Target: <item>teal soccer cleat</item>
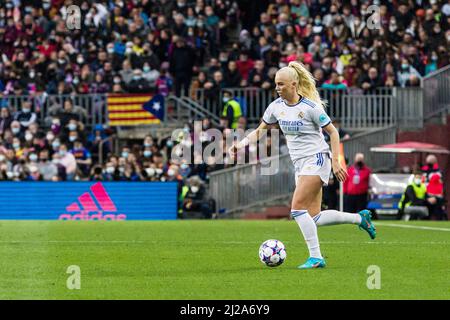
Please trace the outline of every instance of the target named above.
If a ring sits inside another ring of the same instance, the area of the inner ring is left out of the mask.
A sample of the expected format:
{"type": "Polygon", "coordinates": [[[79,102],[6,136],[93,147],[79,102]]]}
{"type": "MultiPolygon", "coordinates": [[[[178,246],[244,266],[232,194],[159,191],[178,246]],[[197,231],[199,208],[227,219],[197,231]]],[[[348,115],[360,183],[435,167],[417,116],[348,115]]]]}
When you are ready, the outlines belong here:
{"type": "Polygon", "coordinates": [[[319,268],[323,268],[327,265],[326,264],[324,259],[309,257],[306,262],[302,265],[298,266],[298,269],[308,269],[319,268]]]}
{"type": "Polygon", "coordinates": [[[371,212],[368,210],[363,210],[358,213],[361,217],[361,222],[359,226],[360,230],[361,228],[364,229],[368,233],[371,239],[375,239],[376,235],[376,229],[374,225],[371,220],[371,212]]]}

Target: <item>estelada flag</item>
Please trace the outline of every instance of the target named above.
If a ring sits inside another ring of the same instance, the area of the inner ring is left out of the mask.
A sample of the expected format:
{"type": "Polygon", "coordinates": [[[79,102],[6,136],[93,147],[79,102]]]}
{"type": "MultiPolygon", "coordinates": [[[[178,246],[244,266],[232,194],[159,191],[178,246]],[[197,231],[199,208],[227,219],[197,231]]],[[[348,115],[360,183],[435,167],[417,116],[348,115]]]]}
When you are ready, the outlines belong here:
{"type": "Polygon", "coordinates": [[[162,95],[140,94],[109,94],[107,98],[108,117],[110,126],[130,126],[146,124],[159,124],[164,118],[164,98],[162,95]]]}
{"type": "Polygon", "coordinates": [[[344,146],[342,142],[340,143],[339,154],[339,162],[342,168],[346,170],[347,172],[347,166],[345,160],[344,146]]]}

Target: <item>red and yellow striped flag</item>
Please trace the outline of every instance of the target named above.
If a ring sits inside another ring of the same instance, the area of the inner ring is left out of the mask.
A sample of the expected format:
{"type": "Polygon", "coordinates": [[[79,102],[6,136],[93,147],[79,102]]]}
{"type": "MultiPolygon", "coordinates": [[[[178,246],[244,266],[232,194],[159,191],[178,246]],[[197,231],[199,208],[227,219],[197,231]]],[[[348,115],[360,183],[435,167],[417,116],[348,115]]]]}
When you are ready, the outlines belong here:
{"type": "Polygon", "coordinates": [[[107,103],[109,122],[109,126],[129,126],[147,124],[160,124],[161,120],[148,111],[144,109],[144,104],[151,100],[153,96],[149,94],[109,94],[107,98],[107,103]]]}

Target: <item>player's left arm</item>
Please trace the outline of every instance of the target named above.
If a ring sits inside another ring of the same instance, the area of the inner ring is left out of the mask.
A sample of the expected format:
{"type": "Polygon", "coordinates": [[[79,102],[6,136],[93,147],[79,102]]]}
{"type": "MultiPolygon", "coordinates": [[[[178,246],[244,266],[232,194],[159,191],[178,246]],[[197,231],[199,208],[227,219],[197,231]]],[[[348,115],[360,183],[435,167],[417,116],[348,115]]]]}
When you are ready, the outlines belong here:
{"type": "Polygon", "coordinates": [[[338,131],[331,122],[321,128],[326,132],[327,132],[330,137],[330,141],[332,154],[332,163],[333,171],[338,180],[342,182],[345,181],[348,176],[348,174],[344,168],[341,165],[339,161],[339,149],[340,140],[338,131]]]}

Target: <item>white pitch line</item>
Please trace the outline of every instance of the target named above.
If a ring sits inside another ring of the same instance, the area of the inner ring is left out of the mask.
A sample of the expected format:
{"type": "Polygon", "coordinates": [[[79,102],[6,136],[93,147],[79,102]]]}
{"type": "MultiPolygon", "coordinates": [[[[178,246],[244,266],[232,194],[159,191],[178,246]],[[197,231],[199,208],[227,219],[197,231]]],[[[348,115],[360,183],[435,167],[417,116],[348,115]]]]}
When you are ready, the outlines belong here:
{"type": "Polygon", "coordinates": [[[404,228],[417,229],[426,230],[439,231],[443,231],[450,232],[450,228],[440,228],[432,227],[420,226],[406,225],[394,224],[384,223],[380,223],[376,222],[375,225],[378,226],[378,225],[383,226],[393,227],[404,228]]]}
{"type": "MultiPolygon", "coordinates": [[[[160,243],[160,241],[150,240],[135,240],[137,241],[113,240],[110,241],[106,240],[60,240],[24,241],[5,240],[0,242],[0,244],[59,244],[57,243],[66,244],[87,244],[91,243],[104,244],[149,244],[160,243]]],[[[450,245],[450,241],[426,241],[422,242],[418,241],[414,242],[406,241],[379,241],[375,240],[373,241],[364,241],[360,242],[348,241],[322,241],[319,243],[326,245],[367,245],[424,245],[422,244],[431,245],[450,245]]],[[[257,246],[261,243],[258,242],[246,241],[208,241],[209,243],[213,242],[218,244],[235,245],[247,245],[249,244],[257,246]]],[[[203,243],[206,241],[200,240],[190,240],[189,243],[203,243]]],[[[292,244],[293,242],[286,241],[285,244],[292,244]]],[[[169,245],[174,243],[168,242],[169,245]]]]}

